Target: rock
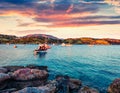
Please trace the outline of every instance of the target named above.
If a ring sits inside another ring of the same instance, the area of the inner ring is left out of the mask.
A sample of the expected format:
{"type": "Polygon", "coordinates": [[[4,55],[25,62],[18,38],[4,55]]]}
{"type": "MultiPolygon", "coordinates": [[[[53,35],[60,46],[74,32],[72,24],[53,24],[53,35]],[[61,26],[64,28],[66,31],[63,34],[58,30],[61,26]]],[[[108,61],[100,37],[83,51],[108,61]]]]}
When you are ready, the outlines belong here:
{"type": "Polygon", "coordinates": [[[16,91],[16,89],[14,88],[10,89],[1,90],[0,93],[10,93],[14,91],[16,91]]]}
{"type": "MultiPolygon", "coordinates": [[[[4,87],[5,89],[7,85],[7,81],[4,81],[0,83],[0,90],[4,89],[4,87]]],[[[0,93],[2,93],[1,91],[0,93]]]]}
{"type": "Polygon", "coordinates": [[[7,85],[7,81],[6,80],[10,79],[10,76],[9,75],[4,73],[0,73],[0,90],[5,88],[7,85]]]}
{"type": "Polygon", "coordinates": [[[90,88],[86,86],[84,87],[83,87],[77,92],[80,93],[99,93],[99,91],[93,88],[90,88]]]}
{"type": "Polygon", "coordinates": [[[4,73],[0,73],[0,83],[8,79],[10,79],[10,76],[9,75],[4,73]]]}
{"type": "Polygon", "coordinates": [[[54,79],[53,81],[49,81],[49,83],[45,85],[48,87],[51,89],[53,89],[51,90],[55,92],[56,90],[56,83],[57,83],[54,79]]]}
{"type": "Polygon", "coordinates": [[[42,86],[40,87],[28,87],[18,91],[14,92],[11,93],[55,93],[55,91],[46,86],[42,86]]]}
{"type": "Polygon", "coordinates": [[[19,69],[21,69],[25,67],[23,66],[7,66],[3,67],[6,68],[9,72],[13,72],[19,69]]]}
{"type": "Polygon", "coordinates": [[[69,93],[69,77],[65,76],[67,77],[65,77],[61,75],[57,75],[56,78],[56,83],[57,81],[56,86],[56,92],[59,93],[69,93]]]}
{"type": "Polygon", "coordinates": [[[42,93],[42,91],[40,92],[40,90],[38,88],[34,87],[29,87],[25,88],[21,90],[15,92],[11,92],[14,93],[42,93]]]}
{"type": "Polygon", "coordinates": [[[77,79],[73,79],[68,76],[57,75],[56,78],[56,85],[57,93],[69,93],[70,91],[74,92],[72,91],[77,91],[80,87],[82,85],[81,81],[77,79]]]}
{"type": "Polygon", "coordinates": [[[9,88],[15,88],[19,90],[22,89],[26,87],[33,87],[44,86],[46,84],[46,80],[36,80],[22,81],[13,80],[9,82],[8,87],[9,88]]]}
{"type": "Polygon", "coordinates": [[[108,93],[120,93],[120,78],[116,79],[115,79],[108,88],[108,93]]]}
{"type": "Polygon", "coordinates": [[[14,72],[13,74],[13,78],[16,80],[26,80],[39,79],[46,79],[48,76],[48,72],[44,70],[33,69],[27,68],[22,68],[24,69],[20,69],[14,72]]]}
{"type": "Polygon", "coordinates": [[[70,89],[79,89],[79,88],[82,84],[83,83],[79,80],[78,79],[74,79],[70,78],[69,81],[69,85],[70,89]]]}
{"type": "Polygon", "coordinates": [[[39,89],[40,90],[44,91],[39,93],[55,93],[56,88],[50,85],[45,86],[38,87],[39,89]]]}
{"type": "Polygon", "coordinates": [[[0,67],[0,73],[6,73],[8,70],[6,68],[0,67]]]}
{"type": "Polygon", "coordinates": [[[48,67],[46,66],[40,66],[32,64],[25,67],[28,67],[26,68],[35,69],[44,70],[48,71],[48,67]]]}

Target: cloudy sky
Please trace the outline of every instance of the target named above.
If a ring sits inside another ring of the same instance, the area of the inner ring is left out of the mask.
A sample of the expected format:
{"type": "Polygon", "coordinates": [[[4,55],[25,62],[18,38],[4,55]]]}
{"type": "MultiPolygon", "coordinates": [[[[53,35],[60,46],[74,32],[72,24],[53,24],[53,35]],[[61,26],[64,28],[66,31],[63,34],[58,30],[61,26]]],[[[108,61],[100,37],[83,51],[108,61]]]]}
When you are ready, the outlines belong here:
{"type": "Polygon", "coordinates": [[[73,37],[71,38],[85,37],[106,38],[119,38],[120,40],[120,0],[0,0],[0,34],[8,34],[13,35],[22,36],[30,34],[48,34],[56,36],[62,38],[68,38],[73,37]]]}

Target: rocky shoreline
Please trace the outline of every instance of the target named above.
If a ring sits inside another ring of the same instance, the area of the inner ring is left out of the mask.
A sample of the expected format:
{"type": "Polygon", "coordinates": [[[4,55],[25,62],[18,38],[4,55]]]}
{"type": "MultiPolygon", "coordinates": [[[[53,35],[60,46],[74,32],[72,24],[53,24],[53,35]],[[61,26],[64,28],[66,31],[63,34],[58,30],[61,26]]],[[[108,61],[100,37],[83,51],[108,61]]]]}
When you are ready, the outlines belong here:
{"type": "MultiPolygon", "coordinates": [[[[100,93],[97,89],[91,88],[87,86],[83,86],[81,81],[77,79],[70,78],[69,76],[57,75],[54,80],[50,81],[51,80],[48,80],[49,73],[48,71],[48,67],[46,66],[29,65],[27,66],[8,66],[0,67],[0,93],[100,93]]],[[[117,79],[112,82],[114,83],[111,83],[107,90],[107,93],[120,93],[120,79],[117,79]]]]}

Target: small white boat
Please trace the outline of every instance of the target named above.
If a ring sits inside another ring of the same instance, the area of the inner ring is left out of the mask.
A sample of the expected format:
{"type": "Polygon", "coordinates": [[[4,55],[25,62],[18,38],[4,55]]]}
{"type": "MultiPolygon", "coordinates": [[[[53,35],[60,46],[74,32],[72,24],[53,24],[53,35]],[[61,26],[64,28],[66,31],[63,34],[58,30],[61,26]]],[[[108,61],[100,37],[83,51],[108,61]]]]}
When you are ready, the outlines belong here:
{"type": "Polygon", "coordinates": [[[64,46],[68,46],[68,47],[73,45],[71,44],[67,44],[64,46]]]}
{"type": "Polygon", "coordinates": [[[15,45],[12,47],[17,48],[17,46],[15,45]]]}
{"type": "Polygon", "coordinates": [[[95,45],[90,45],[92,44],[88,45],[89,47],[93,47],[95,45]]]}
{"type": "Polygon", "coordinates": [[[67,44],[63,43],[62,42],[61,46],[65,46],[67,44]]]}
{"type": "Polygon", "coordinates": [[[67,47],[72,46],[72,44],[68,44],[62,43],[61,46],[66,46],[67,47]]]}

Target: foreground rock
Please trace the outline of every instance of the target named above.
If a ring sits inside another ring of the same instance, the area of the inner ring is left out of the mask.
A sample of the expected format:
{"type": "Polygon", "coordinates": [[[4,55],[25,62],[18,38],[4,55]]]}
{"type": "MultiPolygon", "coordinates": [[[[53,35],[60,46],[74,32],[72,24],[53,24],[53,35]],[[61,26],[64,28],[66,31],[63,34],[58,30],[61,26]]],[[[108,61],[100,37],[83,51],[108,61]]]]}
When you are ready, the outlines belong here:
{"type": "Polygon", "coordinates": [[[83,87],[77,92],[80,93],[99,93],[99,91],[93,88],[90,88],[86,86],[84,87],[83,87]]]}
{"type": "Polygon", "coordinates": [[[10,78],[10,76],[9,75],[4,73],[0,73],[0,83],[10,78]]]}
{"type": "Polygon", "coordinates": [[[48,72],[44,70],[33,69],[27,68],[22,68],[24,69],[20,69],[14,72],[12,76],[15,80],[26,80],[39,79],[44,79],[48,77],[48,72]]]}
{"type": "Polygon", "coordinates": [[[68,76],[65,76],[59,75],[57,76],[56,77],[56,81],[57,93],[69,93],[70,91],[74,91],[79,89],[79,88],[82,84],[83,83],[79,80],[72,79],[68,76]]]}
{"type": "Polygon", "coordinates": [[[0,67],[0,73],[6,73],[8,70],[5,68],[0,67]]]}
{"type": "Polygon", "coordinates": [[[9,75],[4,73],[0,73],[0,90],[5,88],[7,85],[7,80],[11,78],[10,77],[9,75]]]}
{"type": "Polygon", "coordinates": [[[120,93],[120,78],[116,79],[111,83],[111,84],[108,89],[108,93],[120,93]]]}
{"type": "Polygon", "coordinates": [[[43,87],[28,87],[18,91],[14,92],[11,93],[55,93],[55,90],[50,88],[46,86],[41,86],[43,87]]]}
{"type": "MultiPolygon", "coordinates": [[[[95,89],[87,87],[82,87],[82,83],[81,81],[77,79],[73,79],[68,76],[58,75],[56,76],[54,80],[50,81],[48,81],[48,71],[47,66],[39,66],[33,65],[29,65],[25,67],[23,66],[8,66],[0,68],[0,93],[100,93],[95,89]]],[[[110,92],[113,93],[115,92],[110,92]]]]}

